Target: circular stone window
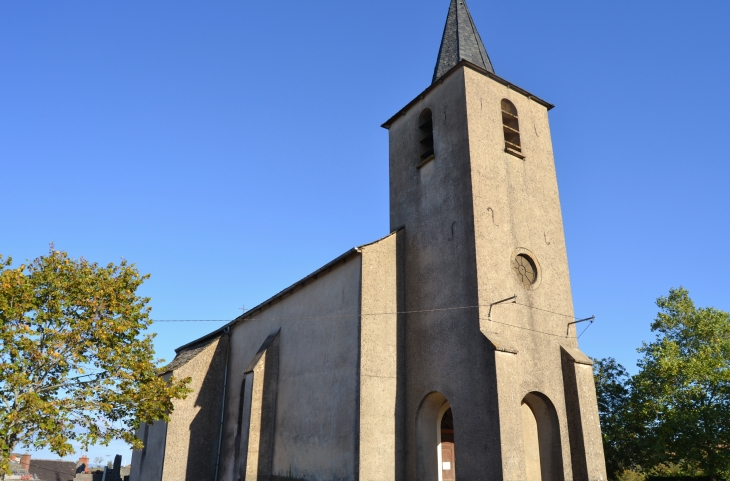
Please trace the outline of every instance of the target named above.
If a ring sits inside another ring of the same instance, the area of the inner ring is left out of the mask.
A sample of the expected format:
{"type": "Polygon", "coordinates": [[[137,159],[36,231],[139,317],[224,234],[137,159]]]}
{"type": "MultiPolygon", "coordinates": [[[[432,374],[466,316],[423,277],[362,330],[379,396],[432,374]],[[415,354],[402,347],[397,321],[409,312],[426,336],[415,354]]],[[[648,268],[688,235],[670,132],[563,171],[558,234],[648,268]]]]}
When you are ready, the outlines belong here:
{"type": "Polygon", "coordinates": [[[535,263],[531,257],[523,253],[519,253],[512,260],[512,269],[522,286],[528,289],[533,288],[538,278],[538,271],[535,263]]]}

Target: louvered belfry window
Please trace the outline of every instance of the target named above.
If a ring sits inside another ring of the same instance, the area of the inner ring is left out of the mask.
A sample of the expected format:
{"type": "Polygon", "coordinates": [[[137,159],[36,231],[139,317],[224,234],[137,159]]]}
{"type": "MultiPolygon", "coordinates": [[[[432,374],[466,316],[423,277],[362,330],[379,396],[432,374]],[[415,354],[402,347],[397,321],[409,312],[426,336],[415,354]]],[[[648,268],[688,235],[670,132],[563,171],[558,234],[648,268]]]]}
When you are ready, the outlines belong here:
{"type": "Polygon", "coordinates": [[[420,115],[418,120],[419,140],[419,164],[422,164],[431,160],[435,157],[434,144],[433,128],[432,113],[430,109],[425,109],[420,115]]]}
{"type": "MultiPolygon", "coordinates": [[[[501,106],[505,144],[505,151],[512,153],[521,154],[522,151],[520,138],[518,117],[517,110],[512,102],[504,98],[501,102],[501,106]]],[[[522,155],[517,156],[522,157],[522,155]]]]}

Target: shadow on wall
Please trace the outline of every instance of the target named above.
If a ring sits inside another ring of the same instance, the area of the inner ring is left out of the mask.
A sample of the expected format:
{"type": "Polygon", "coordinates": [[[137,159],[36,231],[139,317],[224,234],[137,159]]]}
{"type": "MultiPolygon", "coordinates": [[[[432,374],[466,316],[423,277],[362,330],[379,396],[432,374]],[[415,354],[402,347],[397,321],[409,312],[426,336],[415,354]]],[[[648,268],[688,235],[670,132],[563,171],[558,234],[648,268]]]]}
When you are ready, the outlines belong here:
{"type": "Polygon", "coordinates": [[[205,375],[202,385],[198,392],[190,395],[197,395],[194,406],[200,408],[189,427],[191,433],[187,456],[186,481],[198,481],[202,479],[212,479],[215,474],[221,416],[225,368],[228,343],[228,336],[221,339],[217,346],[212,360],[205,375]]]}
{"type": "Polygon", "coordinates": [[[245,370],[239,396],[239,411],[237,423],[235,468],[239,479],[269,479],[273,473],[274,430],[276,410],[276,400],[278,384],[279,340],[280,329],[278,328],[271,332],[245,370]]]}
{"type": "Polygon", "coordinates": [[[561,441],[557,414],[551,401],[541,393],[533,392],[526,395],[522,402],[521,409],[525,457],[526,481],[564,481],[563,471],[561,441]]]}

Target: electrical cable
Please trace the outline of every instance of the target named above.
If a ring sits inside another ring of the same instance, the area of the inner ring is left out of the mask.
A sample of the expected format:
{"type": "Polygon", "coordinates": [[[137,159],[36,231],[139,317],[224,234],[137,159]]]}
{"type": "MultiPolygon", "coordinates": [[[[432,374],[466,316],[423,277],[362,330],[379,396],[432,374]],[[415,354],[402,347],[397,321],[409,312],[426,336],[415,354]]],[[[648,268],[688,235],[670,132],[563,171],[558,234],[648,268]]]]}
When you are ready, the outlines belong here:
{"type": "Polygon", "coordinates": [[[520,305],[534,309],[562,316],[575,319],[579,318],[571,315],[556,312],[545,309],[532,306],[515,301],[516,304],[520,305]]]}
{"type": "Polygon", "coordinates": [[[593,323],[594,322],[590,322],[586,327],[581,333],[581,334],[576,337],[576,339],[580,339],[580,338],[593,323]]]}
{"type": "MultiPolygon", "coordinates": [[[[385,315],[411,314],[431,312],[435,312],[455,310],[472,309],[483,307],[488,309],[489,305],[485,305],[462,306],[454,307],[416,310],[372,313],[350,314],[335,315],[307,316],[271,318],[266,318],[266,320],[300,320],[355,317],[385,315]]],[[[233,322],[230,320],[193,320],[152,320],[153,323],[190,322],[233,322]]],[[[541,308],[517,302],[513,302],[519,305],[533,309],[575,319],[579,319],[578,317],[541,308]]],[[[256,320],[256,318],[245,318],[248,320],[256,320]]]]}
{"type": "MultiPolygon", "coordinates": [[[[413,314],[480,308],[480,307],[486,308],[490,305],[475,305],[473,306],[462,306],[454,307],[416,310],[372,313],[350,314],[318,316],[285,317],[275,318],[265,318],[265,320],[274,321],[305,320],[335,318],[343,318],[386,315],[413,314]]],[[[570,336],[565,336],[516,325],[488,319],[480,319],[507,326],[562,338],[570,336]]],[[[515,304],[532,309],[574,319],[579,319],[578,317],[533,306],[515,301],[515,304]]],[[[187,322],[234,322],[226,320],[153,320],[154,323],[187,322]]],[[[247,320],[257,320],[257,318],[244,318],[247,320]]],[[[587,327],[579,334],[582,336],[587,327]]],[[[576,339],[581,337],[577,335],[576,339]]]]}
{"type": "Polygon", "coordinates": [[[538,330],[526,327],[505,323],[498,321],[487,319],[479,319],[484,320],[511,327],[534,332],[561,338],[567,338],[571,336],[567,336],[560,334],[556,334],[538,330]]]}

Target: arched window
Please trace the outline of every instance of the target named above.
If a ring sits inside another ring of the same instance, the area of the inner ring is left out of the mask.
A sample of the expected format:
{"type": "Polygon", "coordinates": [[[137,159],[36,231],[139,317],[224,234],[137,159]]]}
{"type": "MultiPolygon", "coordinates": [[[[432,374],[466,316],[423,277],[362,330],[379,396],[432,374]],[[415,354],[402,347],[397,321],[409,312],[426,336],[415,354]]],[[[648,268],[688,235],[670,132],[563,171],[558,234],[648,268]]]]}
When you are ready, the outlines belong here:
{"type": "Polygon", "coordinates": [[[563,473],[561,441],[557,416],[554,406],[547,397],[540,393],[533,392],[526,395],[522,403],[521,410],[524,452],[525,458],[525,481],[560,481],[564,479],[563,473]]]}
{"type": "Polygon", "coordinates": [[[524,159],[522,153],[517,110],[512,102],[504,98],[501,102],[501,106],[505,144],[505,151],[524,159]]]}
{"type": "Polygon", "coordinates": [[[432,114],[431,110],[427,108],[420,115],[418,120],[419,138],[419,166],[435,158],[433,129],[432,114]]]}

